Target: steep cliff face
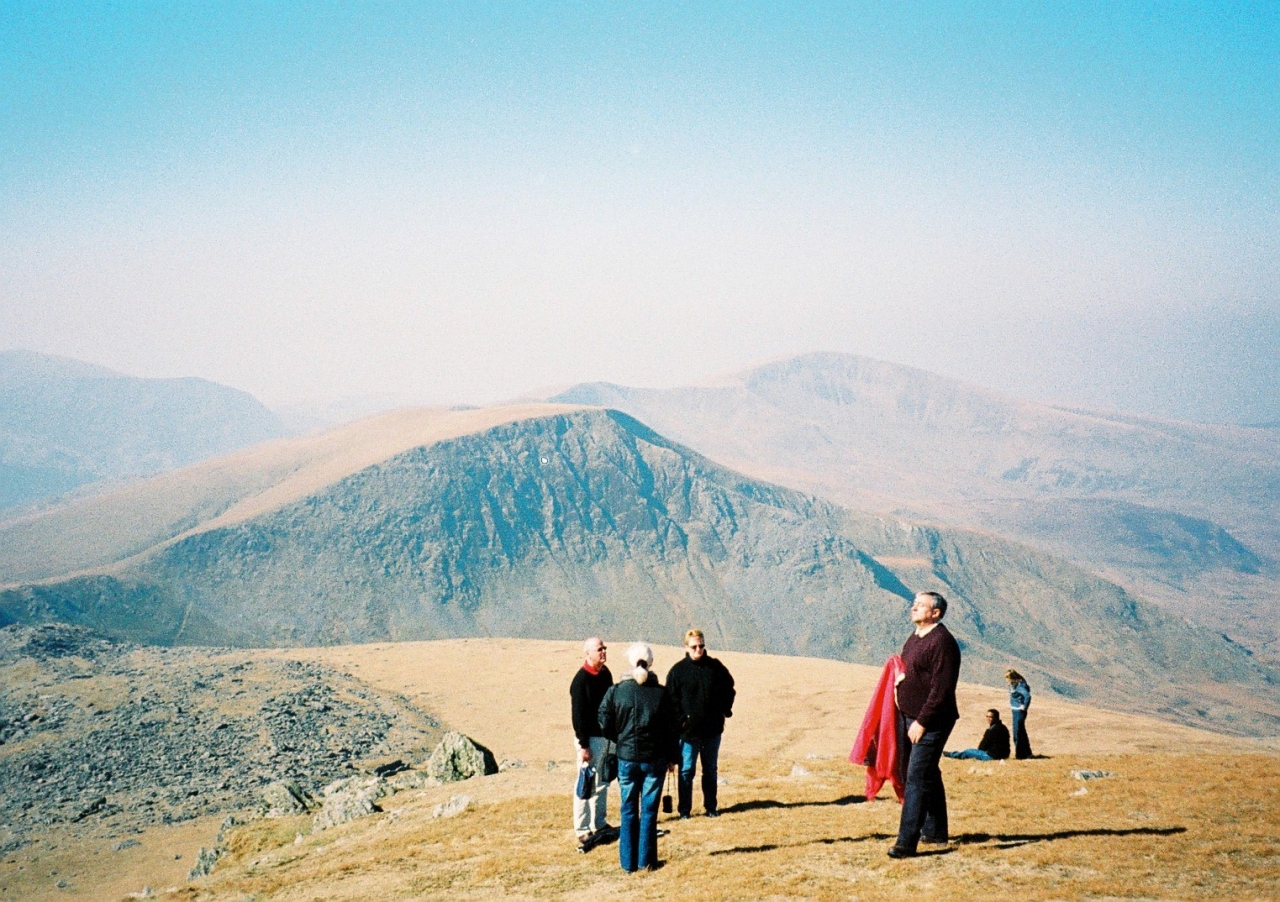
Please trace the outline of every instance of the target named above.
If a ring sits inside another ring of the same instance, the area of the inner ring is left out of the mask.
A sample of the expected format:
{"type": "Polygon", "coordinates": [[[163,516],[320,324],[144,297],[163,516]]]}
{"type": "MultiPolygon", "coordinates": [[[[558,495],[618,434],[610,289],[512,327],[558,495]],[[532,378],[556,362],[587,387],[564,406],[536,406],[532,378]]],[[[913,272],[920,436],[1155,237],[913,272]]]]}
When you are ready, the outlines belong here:
{"type": "MultiPolygon", "coordinates": [[[[915,591],[940,588],[953,602],[947,622],[964,644],[968,677],[995,680],[1010,663],[1071,695],[1117,699],[1129,707],[1178,713],[1191,686],[1210,683],[1265,687],[1268,673],[1223,639],[1159,614],[1112,585],[1057,560],[998,540],[851,514],[798,493],[743,477],[663,438],[623,413],[587,410],[518,422],[403,452],[269,513],[226,527],[200,531],[114,572],[12,590],[0,596],[0,620],[62,619],[149,642],[263,646],[490,635],[561,638],[592,634],[675,642],[690,624],[706,629],[716,647],[824,656],[875,664],[899,648],[907,631],[907,602],[915,591]]],[[[1267,690],[1252,704],[1208,713],[1224,726],[1262,722],[1280,712],[1267,690]]]]}
{"type": "Polygon", "coordinates": [[[560,636],[607,628],[657,635],[674,633],[693,621],[711,624],[719,639],[740,648],[825,651],[832,642],[811,639],[810,621],[830,620],[832,630],[846,625],[847,597],[867,596],[874,606],[900,607],[902,598],[882,588],[858,549],[836,532],[838,516],[804,496],[743,478],[671,444],[625,415],[594,411],[519,423],[400,454],[271,514],[185,538],[118,575],[89,577],[26,591],[35,606],[108,629],[121,629],[112,612],[141,605],[157,609],[144,628],[153,641],[171,629],[167,641],[281,644],[421,638],[477,634],[560,636]],[[786,608],[801,584],[808,598],[807,628],[799,628],[786,608]]]}

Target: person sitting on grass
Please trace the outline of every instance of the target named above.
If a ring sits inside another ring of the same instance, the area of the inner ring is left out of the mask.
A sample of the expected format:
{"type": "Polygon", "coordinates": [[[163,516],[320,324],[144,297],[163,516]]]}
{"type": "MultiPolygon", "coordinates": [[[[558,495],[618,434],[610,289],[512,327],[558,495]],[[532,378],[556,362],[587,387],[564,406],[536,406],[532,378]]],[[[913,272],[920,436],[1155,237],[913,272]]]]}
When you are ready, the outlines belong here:
{"type": "Polygon", "coordinates": [[[947,757],[958,759],[970,759],[987,761],[1008,759],[1011,745],[1009,730],[1001,720],[998,709],[988,709],[986,716],[988,725],[977,749],[968,749],[958,752],[943,752],[947,757]]]}

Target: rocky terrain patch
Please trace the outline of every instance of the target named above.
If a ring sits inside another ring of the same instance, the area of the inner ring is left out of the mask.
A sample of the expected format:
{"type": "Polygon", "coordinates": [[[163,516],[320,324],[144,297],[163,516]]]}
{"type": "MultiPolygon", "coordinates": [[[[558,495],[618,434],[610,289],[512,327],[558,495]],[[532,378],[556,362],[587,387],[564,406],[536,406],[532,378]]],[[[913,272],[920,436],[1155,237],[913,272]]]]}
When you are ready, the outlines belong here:
{"type": "Polygon", "coordinates": [[[49,829],[107,832],[123,842],[147,827],[255,808],[269,785],[286,780],[314,795],[336,780],[376,770],[379,764],[399,758],[419,760],[431,752],[444,732],[437,719],[400,697],[373,689],[356,678],[313,663],[256,658],[244,652],[215,649],[157,648],[118,643],[79,627],[49,624],[34,627],[10,626],[0,632],[0,859],[38,840],[49,829]]]}

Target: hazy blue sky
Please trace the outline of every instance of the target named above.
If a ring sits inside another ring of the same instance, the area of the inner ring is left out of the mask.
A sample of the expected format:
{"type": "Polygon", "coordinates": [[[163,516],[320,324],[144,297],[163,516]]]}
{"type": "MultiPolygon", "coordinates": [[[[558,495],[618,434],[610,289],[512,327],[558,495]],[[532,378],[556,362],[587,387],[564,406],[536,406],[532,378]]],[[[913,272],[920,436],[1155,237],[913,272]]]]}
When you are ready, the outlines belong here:
{"type": "Polygon", "coordinates": [[[141,375],[199,375],[250,390],[270,403],[381,392],[445,402],[494,400],[538,386],[589,379],[666,386],[796,352],[837,349],[907,363],[1033,397],[1216,420],[1280,420],[1280,4],[1270,3],[459,4],[0,3],[0,345],[64,354],[141,375]]]}

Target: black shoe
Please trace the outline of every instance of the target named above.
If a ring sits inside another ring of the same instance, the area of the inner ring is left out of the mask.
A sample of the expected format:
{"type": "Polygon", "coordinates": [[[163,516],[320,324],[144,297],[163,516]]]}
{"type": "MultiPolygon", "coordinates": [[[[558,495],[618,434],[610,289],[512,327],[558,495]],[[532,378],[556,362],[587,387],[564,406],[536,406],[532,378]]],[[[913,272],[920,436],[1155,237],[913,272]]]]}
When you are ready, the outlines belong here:
{"type": "Polygon", "coordinates": [[[895,845],[891,847],[887,850],[888,857],[895,859],[900,859],[916,857],[918,853],[915,850],[895,845]]]}
{"type": "Polygon", "coordinates": [[[691,819],[691,814],[679,814],[678,816],[679,820],[687,820],[691,819]]]}
{"type": "Polygon", "coordinates": [[[705,816],[711,818],[716,818],[720,816],[718,810],[709,810],[705,812],[705,816]]]}
{"type": "Polygon", "coordinates": [[[949,845],[949,840],[946,838],[936,838],[924,837],[922,836],[919,841],[924,844],[937,845],[949,845]]]}

